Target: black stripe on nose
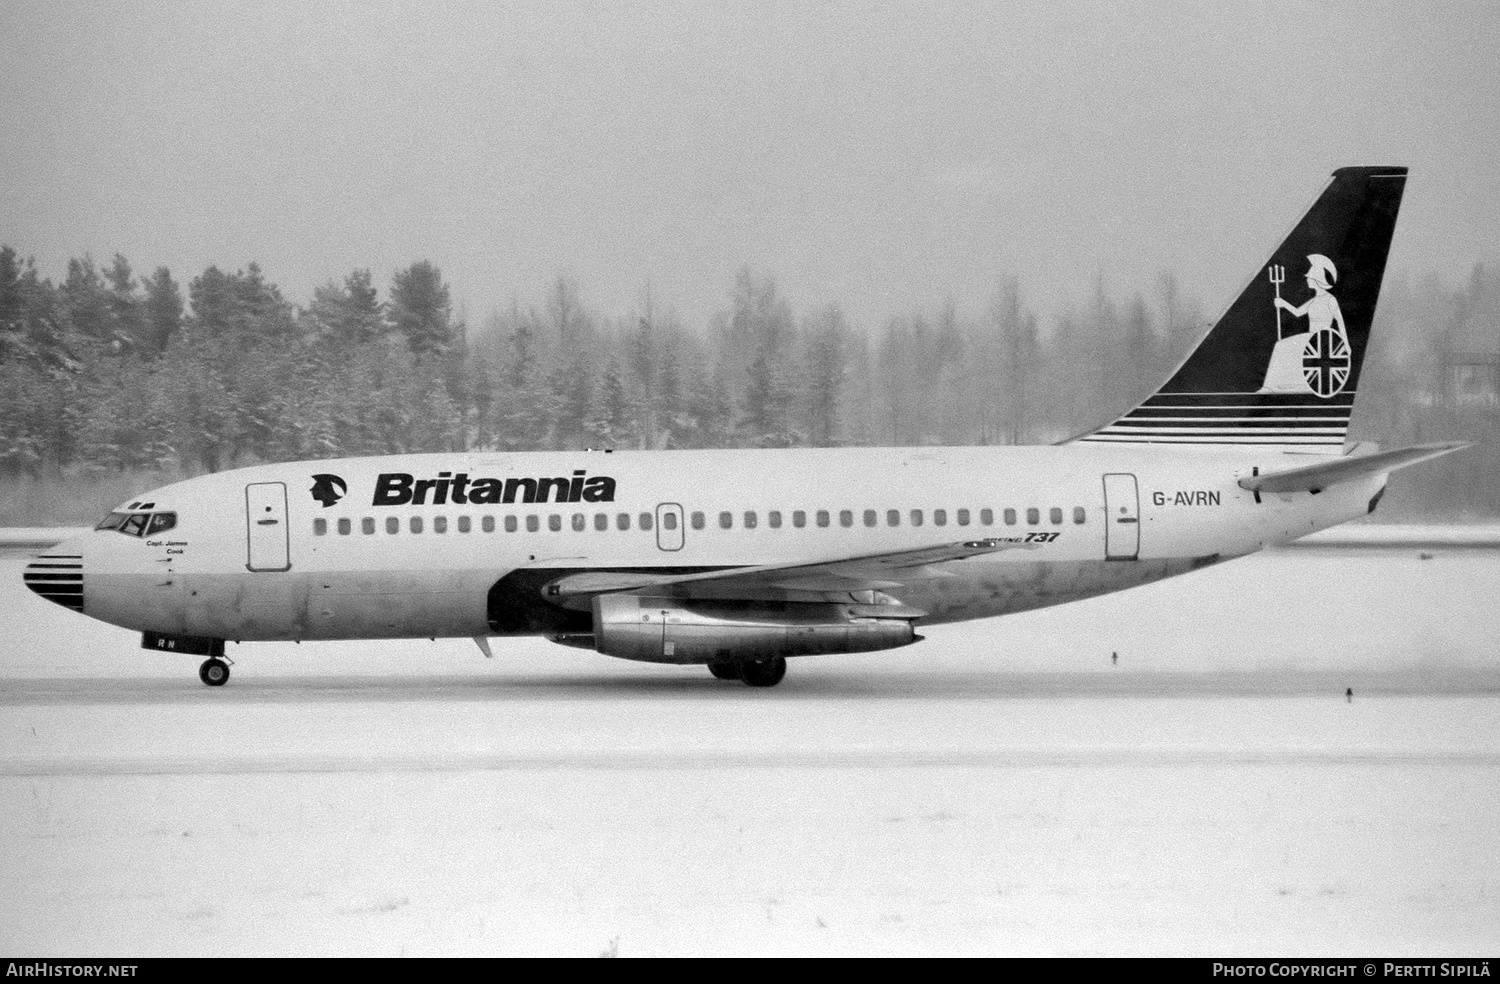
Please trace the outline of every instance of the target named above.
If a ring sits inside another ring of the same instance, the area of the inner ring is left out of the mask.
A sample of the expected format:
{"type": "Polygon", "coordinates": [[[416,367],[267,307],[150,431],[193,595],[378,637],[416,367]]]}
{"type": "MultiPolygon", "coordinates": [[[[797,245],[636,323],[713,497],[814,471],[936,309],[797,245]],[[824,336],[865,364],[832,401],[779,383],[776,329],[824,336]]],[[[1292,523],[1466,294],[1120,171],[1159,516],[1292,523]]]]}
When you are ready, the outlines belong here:
{"type": "Polygon", "coordinates": [[[23,580],[32,591],[53,602],[79,612],[83,612],[83,586],[82,557],[70,555],[40,555],[37,560],[27,565],[23,574],[23,580]]]}

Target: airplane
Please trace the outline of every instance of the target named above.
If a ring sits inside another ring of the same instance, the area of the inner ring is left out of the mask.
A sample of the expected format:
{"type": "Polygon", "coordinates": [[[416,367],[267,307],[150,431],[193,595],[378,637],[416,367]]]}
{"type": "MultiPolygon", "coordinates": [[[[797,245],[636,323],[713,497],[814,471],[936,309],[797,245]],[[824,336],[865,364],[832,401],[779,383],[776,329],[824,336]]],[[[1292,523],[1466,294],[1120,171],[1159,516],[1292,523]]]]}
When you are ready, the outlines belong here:
{"type": "Polygon", "coordinates": [[[714,677],[766,688],[781,682],[790,656],[889,650],[917,643],[923,626],[1003,615],[1117,591],[1219,564],[1374,512],[1392,471],[1465,447],[1458,442],[1382,450],[1345,441],[1407,172],[1403,166],[1337,169],[1314,204],[1162,387],[1119,419],[1054,446],[1022,446],[413,454],[258,465],[192,478],[139,495],[108,514],[94,530],[63,541],[25,567],[24,583],[45,598],[96,619],[141,632],[143,648],[204,657],[199,678],[211,687],[229,680],[225,641],[470,637],[489,658],[491,639],[533,635],[629,660],[706,666],[714,677]]]}

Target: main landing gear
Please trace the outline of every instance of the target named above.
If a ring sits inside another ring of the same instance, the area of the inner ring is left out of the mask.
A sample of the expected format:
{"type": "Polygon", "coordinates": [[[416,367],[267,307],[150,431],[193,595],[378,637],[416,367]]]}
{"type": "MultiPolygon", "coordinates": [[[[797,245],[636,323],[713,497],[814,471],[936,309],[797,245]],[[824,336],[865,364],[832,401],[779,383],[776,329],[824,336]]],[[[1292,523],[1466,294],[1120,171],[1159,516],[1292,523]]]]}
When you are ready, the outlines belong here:
{"type": "Polygon", "coordinates": [[[200,665],[199,675],[202,682],[207,685],[213,687],[223,686],[228,680],[230,675],[230,666],[225,660],[218,658],[210,658],[200,665]]]}
{"type": "Polygon", "coordinates": [[[731,662],[708,663],[709,670],[715,678],[723,680],[739,680],[752,687],[773,687],[784,678],[786,671],[786,660],[782,657],[771,657],[762,659],[731,662]]]}

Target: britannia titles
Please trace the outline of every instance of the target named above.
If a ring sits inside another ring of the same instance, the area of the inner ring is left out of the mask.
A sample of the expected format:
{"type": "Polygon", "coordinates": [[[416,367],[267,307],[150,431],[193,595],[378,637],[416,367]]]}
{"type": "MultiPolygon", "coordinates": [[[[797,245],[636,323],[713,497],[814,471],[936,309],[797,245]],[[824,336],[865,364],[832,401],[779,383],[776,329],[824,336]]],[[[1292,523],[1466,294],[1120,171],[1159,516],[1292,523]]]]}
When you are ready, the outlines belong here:
{"type": "Polygon", "coordinates": [[[585,470],[575,470],[570,477],[514,478],[472,478],[466,473],[439,472],[436,478],[417,478],[407,473],[383,473],[377,478],[372,505],[377,506],[468,504],[483,504],[551,502],[564,503],[591,502],[612,502],[615,498],[616,480],[607,476],[587,476],[585,470]]]}

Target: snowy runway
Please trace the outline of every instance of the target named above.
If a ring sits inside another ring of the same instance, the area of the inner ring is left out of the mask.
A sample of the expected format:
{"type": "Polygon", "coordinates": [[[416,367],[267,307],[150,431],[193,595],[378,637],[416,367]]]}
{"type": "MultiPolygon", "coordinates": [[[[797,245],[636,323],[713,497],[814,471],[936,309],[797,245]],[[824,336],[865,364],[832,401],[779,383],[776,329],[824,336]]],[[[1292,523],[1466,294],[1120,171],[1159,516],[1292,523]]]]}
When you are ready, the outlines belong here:
{"type": "Polygon", "coordinates": [[[1492,954],[1500,937],[1500,864],[1492,832],[1500,804],[1500,686],[1492,609],[1500,556],[1434,558],[1264,557],[1097,602],[933,632],[926,643],[897,653],[795,660],[783,686],[760,692],[689,669],[637,666],[539,643],[500,647],[491,663],[466,642],[230,647],[236,676],[222,691],[197,683],[194,660],[136,651],[133,637],[39,601],[19,587],[19,562],[0,563],[0,605],[10,637],[0,679],[0,890],[6,899],[0,947],[20,955],[273,954],[672,954],[709,953],[1492,954]],[[1306,603],[1263,597],[1314,582],[1355,627],[1334,636],[1306,603]],[[1213,621],[1188,616],[1237,589],[1240,603],[1213,621]]]}

